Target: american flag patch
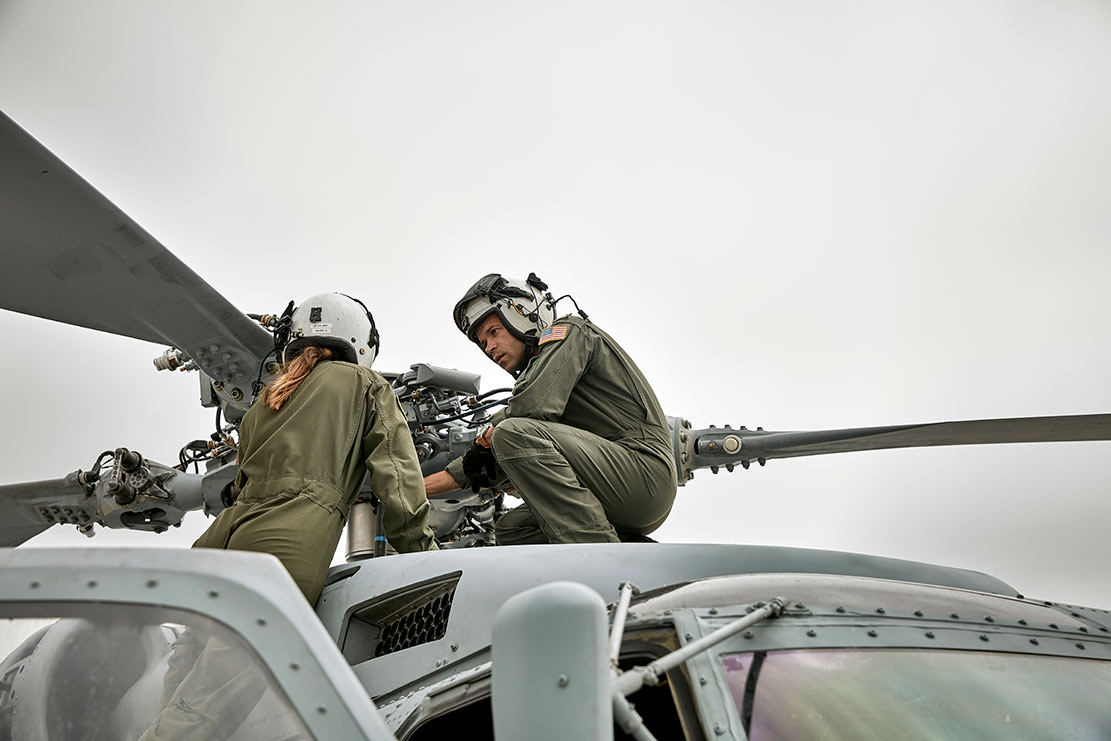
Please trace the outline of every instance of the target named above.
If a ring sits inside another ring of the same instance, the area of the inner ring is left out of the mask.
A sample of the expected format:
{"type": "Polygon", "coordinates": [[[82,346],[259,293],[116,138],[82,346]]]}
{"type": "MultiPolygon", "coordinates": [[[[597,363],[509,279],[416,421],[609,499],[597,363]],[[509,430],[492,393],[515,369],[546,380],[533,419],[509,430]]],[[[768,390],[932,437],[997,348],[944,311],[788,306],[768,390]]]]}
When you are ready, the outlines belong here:
{"type": "Polygon", "coordinates": [[[568,325],[556,325],[543,330],[539,338],[538,346],[551,341],[559,341],[566,338],[568,325]]]}

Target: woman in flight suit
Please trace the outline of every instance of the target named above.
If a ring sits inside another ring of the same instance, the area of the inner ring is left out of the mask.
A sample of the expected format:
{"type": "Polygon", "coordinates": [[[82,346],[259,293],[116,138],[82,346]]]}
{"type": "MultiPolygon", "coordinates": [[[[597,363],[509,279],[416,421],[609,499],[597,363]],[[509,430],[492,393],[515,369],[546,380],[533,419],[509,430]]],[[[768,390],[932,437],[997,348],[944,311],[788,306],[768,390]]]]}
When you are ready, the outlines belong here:
{"type": "Polygon", "coordinates": [[[422,475],[404,412],[387,380],[371,369],[379,341],[371,318],[361,303],[344,295],[332,292],[307,299],[293,314],[282,375],[270,384],[243,418],[240,429],[236,503],[221,513],[193,547],[259,551],[273,554],[280,559],[311,604],[316,602],[351,506],[368,470],[372,491],[384,507],[384,526],[387,539],[398,552],[433,550],[438,546],[427,523],[429,510],[422,475]]]}
{"type": "MultiPolygon", "coordinates": [[[[398,552],[436,550],[437,543],[428,523],[429,508],[419,464],[404,413],[388,381],[371,369],[379,344],[372,316],[360,302],[340,293],[313,295],[293,312],[281,375],[268,386],[240,422],[236,504],[222,511],[193,546],[271,553],[281,561],[311,605],[317,600],[351,506],[369,471],[371,487],[384,509],[385,536],[398,552]]],[[[174,645],[164,683],[161,710],[142,739],[194,739],[223,738],[235,731],[260,699],[267,682],[239,650],[218,639],[186,631],[174,645]]]]}

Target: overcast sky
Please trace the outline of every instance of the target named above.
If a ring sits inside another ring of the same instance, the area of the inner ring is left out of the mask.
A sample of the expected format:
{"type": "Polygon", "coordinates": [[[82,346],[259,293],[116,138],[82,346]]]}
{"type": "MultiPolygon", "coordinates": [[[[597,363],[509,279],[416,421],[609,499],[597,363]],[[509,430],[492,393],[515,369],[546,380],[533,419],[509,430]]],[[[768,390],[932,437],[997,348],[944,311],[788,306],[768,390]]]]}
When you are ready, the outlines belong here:
{"type": "MultiPolygon", "coordinates": [[[[666,411],[694,423],[813,429],[1013,416],[1111,412],[1111,5],[1095,1],[899,2],[407,2],[293,3],[0,0],[0,107],[245,312],[280,311],[289,300],[332,289],[359,296],[373,309],[384,339],[376,369],[395,372],[421,361],[481,373],[485,390],[512,380],[455,331],[449,312],[463,291],[483,273],[538,274],[624,344],[653,384],[666,411]]],[[[786,460],[718,476],[702,471],[680,493],[660,541],[768,544],[853,551],[991,572],[1029,596],[1110,608],[1111,443],[1061,443],[873,452],[786,460]]],[[[0,311],[4,483],[53,478],[91,465],[101,450],[125,445],[169,464],[185,442],[208,434],[213,414],[198,405],[196,376],[154,372],[158,346],[0,311]]],[[[91,542],[68,527],[49,530],[30,545],[189,545],[209,521],[194,512],[181,529],[162,536],[101,530],[91,542]]]]}

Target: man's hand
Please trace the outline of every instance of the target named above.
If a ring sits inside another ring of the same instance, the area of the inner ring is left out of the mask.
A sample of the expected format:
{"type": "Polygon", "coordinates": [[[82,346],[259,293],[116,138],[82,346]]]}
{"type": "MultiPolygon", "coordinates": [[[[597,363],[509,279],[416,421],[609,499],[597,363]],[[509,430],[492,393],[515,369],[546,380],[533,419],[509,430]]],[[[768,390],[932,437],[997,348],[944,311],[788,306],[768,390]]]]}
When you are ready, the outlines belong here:
{"type": "Polygon", "coordinates": [[[473,493],[478,493],[481,488],[490,486],[496,481],[496,463],[493,451],[488,447],[484,447],[477,443],[463,456],[462,463],[463,471],[470,482],[473,493]]]}
{"type": "Polygon", "coordinates": [[[475,444],[486,448],[492,447],[490,442],[494,429],[494,425],[488,424],[482,428],[481,427],[474,441],[475,444]]]}

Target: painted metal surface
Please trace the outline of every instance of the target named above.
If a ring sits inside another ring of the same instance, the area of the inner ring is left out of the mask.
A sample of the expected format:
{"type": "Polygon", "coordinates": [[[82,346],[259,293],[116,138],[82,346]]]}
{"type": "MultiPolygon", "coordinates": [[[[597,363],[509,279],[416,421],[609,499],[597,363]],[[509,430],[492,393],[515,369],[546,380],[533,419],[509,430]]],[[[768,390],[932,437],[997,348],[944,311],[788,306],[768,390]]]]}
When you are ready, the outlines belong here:
{"type": "Polygon", "coordinates": [[[252,646],[316,738],[386,740],[395,738],[290,577],[273,556],[233,551],[120,548],[86,549],[0,549],[0,609],[25,611],[35,605],[125,603],[182,609],[202,614],[230,628],[252,646]]]}
{"type": "Polygon", "coordinates": [[[1000,580],[977,572],[865,555],[804,549],[732,545],[624,544],[516,546],[401,555],[335,567],[316,607],[323,625],[342,647],[350,617],[359,608],[423,581],[460,571],[446,632],[442,638],[376,658],[352,659],[353,668],[373,698],[381,698],[444,679],[452,673],[486,662],[494,613],[508,598],[531,587],[557,580],[577,581],[595,590],[607,603],[616,600],[621,582],[631,581],[644,591],[713,576],[756,573],[821,573],[876,577],[1014,595],[1015,590],[1000,580]]]}

